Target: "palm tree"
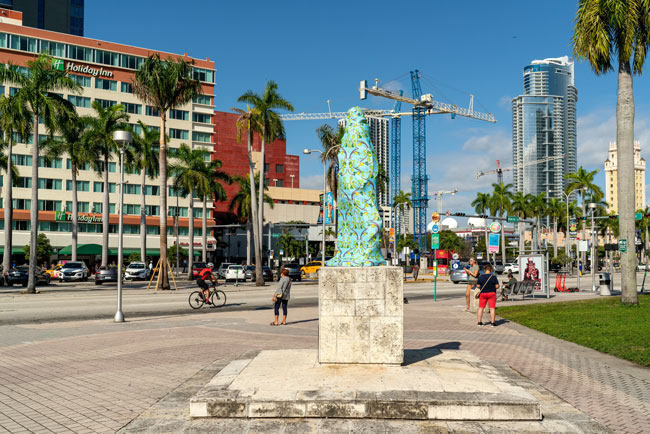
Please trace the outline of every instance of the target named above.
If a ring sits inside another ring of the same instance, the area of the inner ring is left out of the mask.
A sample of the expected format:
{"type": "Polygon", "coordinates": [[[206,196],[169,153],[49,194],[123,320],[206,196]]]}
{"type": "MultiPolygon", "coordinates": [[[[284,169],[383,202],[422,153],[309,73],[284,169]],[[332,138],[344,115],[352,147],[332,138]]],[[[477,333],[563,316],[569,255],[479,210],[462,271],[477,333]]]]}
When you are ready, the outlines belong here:
{"type": "Polygon", "coordinates": [[[52,68],[52,57],[46,54],[41,54],[35,59],[27,62],[28,71],[23,73],[12,65],[0,67],[0,82],[11,83],[21,88],[15,96],[27,106],[31,112],[33,121],[32,170],[32,184],[30,218],[30,247],[29,274],[26,292],[32,294],[36,293],[35,286],[35,276],[37,264],[38,214],[38,184],[39,130],[39,118],[43,120],[45,127],[52,132],[58,119],[65,113],[74,111],[74,106],[56,92],[79,92],[82,87],[69,77],[66,71],[60,71],[52,68]]]}
{"type": "Polygon", "coordinates": [[[72,239],[71,260],[76,262],[77,258],[78,232],[78,205],[77,176],[79,172],[79,168],[85,164],[93,161],[92,154],[86,138],[91,119],[87,117],[78,117],[74,111],[71,115],[61,119],[55,131],[60,137],[46,139],[43,144],[44,152],[48,158],[54,158],[65,154],[69,156],[71,165],[72,195],[72,239]]]}
{"type": "Polygon", "coordinates": [[[531,195],[529,204],[531,212],[531,215],[535,217],[536,221],[534,237],[534,248],[539,249],[540,247],[539,240],[540,242],[540,237],[541,219],[547,216],[547,201],[546,203],[547,195],[545,192],[542,192],[537,195],[531,195]]]}
{"type": "MultiPolygon", "coordinates": [[[[491,199],[490,194],[486,193],[478,192],[475,199],[471,203],[478,215],[486,215],[488,212],[491,199]]],[[[488,244],[488,242],[487,217],[484,221],[485,223],[484,232],[486,251],[487,256],[489,257],[488,244]]]]}
{"type": "MultiPolygon", "coordinates": [[[[496,213],[499,217],[503,217],[509,211],[511,206],[512,192],[511,193],[512,184],[493,183],[493,192],[490,198],[489,207],[491,213],[496,213]]],[[[501,244],[502,260],[505,265],[506,262],[506,242],[504,230],[504,225],[501,225],[501,244]]]]}
{"type": "Polygon", "coordinates": [[[4,152],[0,152],[0,169],[6,171],[4,187],[5,192],[4,197],[4,236],[3,271],[6,274],[10,268],[11,260],[12,245],[13,203],[13,186],[18,182],[18,172],[16,168],[12,163],[12,156],[14,132],[18,132],[23,138],[32,127],[32,117],[24,103],[14,96],[9,98],[3,95],[0,98],[0,129],[4,134],[6,141],[1,142],[3,146],[7,146],[8,151],[5,158],[4,152]]]}
{"type": "Polygon", "coordinates": [[[202,149],[190,149],[188,145],[182,144],[169,166],[169,172],[170,176],[174,177],[173,186],[176,193],[184,197],[189,196],[189,223],[188,280],[192,280],[193,276],[192,272],[194,256],[194,195],[206,194],[211,191],[212,180],[206,169],[204,157],[209,156],[209,151],[202,149]]]}
{"type": "MultiPolygon", "coordinates": [[[[635,231],[634,213],[635,207],[635,177],[633,148],[634,134],[634,115],[633,72],[641,75],[650,43],[650,3],[646,0],[580,0],[576,17],[576,23],[572,40],[576,58],[588,61],[595,73],[599,75],[614,69],[613,63],[618,65],[617,124],[617,151],[619,168],[618,173],[619,205],[618,203],[622,238],[634,241],[635,231]]],[[[635,268],[636,264],[635,250],[631,249],[621,254],[622,278],[622,292],[621,303],[638,305],[635,268]]]]}
{"type": "Polygon", "coordinates": [[[204,191],[199,189],[197,192],[202,199],[202,261],[207,262],[207,201],[209,197],[214,201],[223,201],[227,200],[227,195],[222,183],[232,184],[232,178],[225,172],[221,170],[222,162],[215,159],[205,164],[206,175],[209,176],[212,181],[210,184],[210,190],[204,191]]]}
{"type": "MultiPolygon", "coordinates": [[[[329,124],[324,124],[316,129],[316,133],[321,143],[323,150],[320,156],[321,162],[328,165],[326,177],[327,184],[333,196],[333,209],[337,209],[338,195],[338,153],[345,130],[343,126],[339,125],[336,131],[329,124]]],[[[338,220],[335,220],[335,232],[338,232],[338,220]]]]}
{"type": "MultiPolygon", "coordinates": [[[[511,202],[511,212],[522,220],[530,216],[530,206],[531,194],[525,194],[520,191],[516,191],[513,195],[511,202]]],[[[525,223],[520,221],[518,224],[519,240],[519,250],[520,254],[523,254],[525,246],[525,238],[524,234],[525,230],[525,223]]]]}
{"type": "Polygon", "coordinates": [[[393,199],[393,205],[392,205],[395,210],[397,215],[397,220],[396,237],[398,240],[400,236],[401,222],[401,215],[404,211],[404,209],[410,210],[412,207],[411,197],[411,193],[406,193],[400,190],[393,199]]]}
{"type": "MultiPolygon", "coordinates": [[[[129,119],[129,115],[124,111],[124,107],[120,104],[105,108],[96,100],[91,104],[96,116],[89,118],[89,130],[86,135],[86,139],[89,152],[94,153],[90,163],[98,176],[103,176],[103,197],[102,214],[103,218],[102,225],[102,249],[101,266],[108,267],[109,221],[109,164],[118,149],[118,145],[113,139],[113,133],[118,130],[123,130],[127,128],[126,123],[129,119]]],[[[122,213],[123,209],[118,211],[122,213]]]]}
{"type": "Polygon", "coordinates": [[[378,170],[376,178],[377,186],[377,201],[379,201],[379,194],[385,194],[387,187],[389,183],[389,177],[382,164],[380,162],[378,165],[378,170]]]}
{"type": "MultiPolygon", "coordinates": [[[[252,223],[253,214],[252,209],[255,205],[256,201],[251,199],[254,197],[252,192],[250,180],[249,178],[240,176],[233,176],[233,180],[239,185],[240,189],[230,201],[229,208],[232,212],[234,210],[240,222],[246,223],[247,239],[247,264],[251,263],[250,241],[251,227],[255,233],[255,229],[252,223]]],[[[272,198],[265,193],[264,198],[266,203],[272,208],[275,206],[272,198]]],[[[254,179],[253,188],[258,181],[259,174],[257,174],[254,179]]],[[[265,190],[268,190],[268,186],[265,186],[265,190]]]]}
{"type": "MultiPolygon", "coordinates": [[[[230,109],[240,115],[236,123],[237,129],[237,141],[241,141],[241,132],[245,127],[247,135],[247,146],[249,169],[249,189],[251,197],[256,198],[255,184],[256,182],[252,152],[253,132],[256,127],[257,120],[256,111],[247,106],[247,111],[236,108],[230,109]]],[[[249,220],[253,227],[253,232],[255,259],[256,286],[264,286],[264,281],[262,273],[262,261],[261,238],[262,234],[257,223],[259,216],[257,210],[258,205],[256,200],[252,200],[251,205],[251,212],[249,220]]]]}
{"type": "MultiPolygon", "coordinates": [[[[134,93],[144,102],[156,108],[160,114],[159,167],[160,189],[160,256],[161,264],[167,264],[167,149],[166,125],[167,113],[169,109],[186,104],[201,92],[201,83],[193,77],[193,70],[191,64],[179,58],[175,61],[170,58],[162,61],[159,55],[155,54],[144,60],[140,69],[136,72],[133,87],[134,93]]],[[[161,266],[160,271],[160,277],[156,289],[170,290],[167,266],[161,266]]]]}
{"type": "Polygon", "coordinates": [[[131,144],[128,161],[128,166],[133,169],[141,173],[140,214],[141,260],[146,262],[146,239],[147,235],[146,222],[146,178],[148,177],[153,181],[158,174],[159,166],[158,156],[160,137],[158,133],[155,129],[149,127],[140,120],[138,121],[142,134],[133,134],[133,143],[131,144]]]}
{"type": "MultiPolygon", "coordinates": [[[[269,143],[273,142],[276,138],[284,136],[284,128],[281,118],[273,109],[284,109],[290,111],[294,110],[293,106],[277,92],[278,85],[273,81],[267,81],[263,95],[261,96],[249,90],[238,98],[238,102],[246,103],[253,106],[258,120],[254,125],[258,128],[258,134],[260,134],[261,140],[260,173],[260,181],[258,193],[258,219],[259,233],[263,234],[263,191],[265,163],[265,144],[268,140],[269,143]]],[[[261,257],[262,240],[260,240],[259,248],[261,257]]]]}
{"type": "Polygon", "coordinates": [[[557,257],[557,241],[558,221],[565,213],[565,204],[562,200],[555,198],[551,198],[548,202],[546,206],[546,210],[548,215],[553,218],[554,232],[553,242],[554,248],[554,257],[557,257]]]}

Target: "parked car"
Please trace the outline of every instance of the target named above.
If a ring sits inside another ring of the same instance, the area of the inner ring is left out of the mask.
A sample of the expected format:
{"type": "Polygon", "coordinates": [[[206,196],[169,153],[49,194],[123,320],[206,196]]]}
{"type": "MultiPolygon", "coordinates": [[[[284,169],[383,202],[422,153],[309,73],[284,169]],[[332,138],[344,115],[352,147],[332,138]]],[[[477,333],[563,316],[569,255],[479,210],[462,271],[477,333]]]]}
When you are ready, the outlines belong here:
{"type": "Polygon", "coordinates": [[[504,273],[504,265],[502,261],[503,260],[495,260],[493,266],[494,270],[496,274],[500,275],[504,273]]]}
{"type": "Polygon", "coordinates": [[[273,274],[270,268],[271,267],[265,266],[263,268],[263,275],[264,281],[273,281],[273,274]]]}
{"type": "Polygon", "coordinates": [[[99,272],[95,274],[95,285],[100,285],[105,282],[118,282],[118,269],[115,267],[100,267],[99,272]]]}
{"type": "Polygon", "coordinates": [[[318,260],[320,261],[312,261],[307,263],[307,264],[300,268],[302,276],[309,274],[315,273],[319,270],[322,265],[322,261],[318,260]]]}
{"type": "Polygon", "coordinates": [[[59,281],[87,281],[90,274],[90,272],[86,265],[84,261],[71,261],[65,263],[60,270],[59,275],[59,281]]]}
{"type": "Polygon", "coordinates": [[[45,270],[45,272],[49,275],[51,279],[57,279],[59,278],[59,274],[61,269],[64,264],[60,262],[56,265],[55,266],[45,270]]]}
{"type": "MultiPolygon", "coordinates": [[[[641,263],[637,265],[637,271],[641,271],[650,270],[650,265],[646,265],[646,264],[641,263]]],[[[613,265],[616,266],[616,264],[613,265]]]]}
{"type": "Polygon", "coordinates": [[[223,262],[219,267],[217,271],[217,277],[224,279],[225,279],[225,273],[227,269],[230,265],[235,265],[237,264],[223,262]]]}
{"type": "Polygon", "coordinates": [[[206,269],[207,269],[211,271],[213,270],[204,262],[194,262],[192,266],[192,273],[193,279],[197,279],[202,271],[206,269]]]}
{"type": "Polygon", "coordinates": [[[514,262],[516,263],[508,263],[504,265],[504,273],[508,274],[506,273],[512,272],[514,276],[514,274],[518,274],[519,272],[519,268],[518,263],[514,262]]]}
{"type": "MultiPolygon", "coordinates": [[[[24,286],[28,285],[29,267],[26,265],[11,268],[8,273],[6,277],[6,285],[11,286],[18,284],[24,286]]],[[[49,274],[45,273],[41,268],[37,267],[36,272],[36,285],[42,284],[46,285],[50,283],[50,278],[49,274]]]]}
{"type": "Polygon", "coordinates": [[[240,265],[230,265],[226,271],[225,275],[225,279],[226,281],[231,280],[236,280],[245,281],[245,274],[244,267],[240,265]]]}
{"type": "Polygon", "coordinates": [[[129,264],[125,271],[124,276],[124,280],[146,280],[150,278],[151,271],[148,269],[147,265],[143,262],[138,261],[134,261],[129,264]]]}
{"type": "Polygon", "coordinates": [[[255,266],[251,265],[247,265],[246,267],[245,265],[245,280],[249,280],[254,281],[255,279],[255,266]]]}
{"type": "Polygon", "coordinates": [[[299,264],[291,263],[289,264],[284,264],[282,268],[286,268],[289,272],[289,273],[288,277],[292,279],[293,281],[297,280],[301,280],[302,277],[301,268],[299,264]]]}
{"type": "MultiPolygon", "coordinates": [[[[469,267],[469,264],[461,264],[460,267],[452,271],[450,275],[450,279],[454,284],[465,283],[469,281],[467,272],[465,271],[465,267],[469,267]]],[[[481,263],[479,266],[479,274],[484,273],[484,267],[481,263]]]]}

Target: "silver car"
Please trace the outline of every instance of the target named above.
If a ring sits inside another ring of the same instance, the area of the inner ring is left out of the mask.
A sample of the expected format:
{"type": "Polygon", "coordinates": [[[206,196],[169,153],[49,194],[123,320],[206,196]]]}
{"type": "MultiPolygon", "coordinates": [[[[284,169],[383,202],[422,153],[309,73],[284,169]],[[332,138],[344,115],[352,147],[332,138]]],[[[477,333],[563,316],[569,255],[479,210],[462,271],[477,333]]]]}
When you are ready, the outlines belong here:
{"type": "Polygon", "coordinates": [[[150,271],[144,262],[134,261],[129,264],[125,271],[124,276],[124,280],[147,280],[150,276],[150,271]]]}
{"type": "Polygon", "coordinates": [[[84,261],[71,261],[65,263],[60,270],[59,275],[59,281],[87,281],[90,274],[89,270],[86,265],[84,261]]]}

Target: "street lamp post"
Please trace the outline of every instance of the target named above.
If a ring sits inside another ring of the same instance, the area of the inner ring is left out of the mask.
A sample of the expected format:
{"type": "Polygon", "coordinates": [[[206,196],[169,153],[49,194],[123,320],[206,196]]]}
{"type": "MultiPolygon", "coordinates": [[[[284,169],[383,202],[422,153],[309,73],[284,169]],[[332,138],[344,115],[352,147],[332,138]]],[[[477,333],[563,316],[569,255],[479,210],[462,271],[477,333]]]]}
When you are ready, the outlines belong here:
{"type": "Polygon", "coordinates": [[[179,197],[177,193],[176,198],[177,198],[176,202],[176,206],[174,214],[175,218],[175,226],[176,246],[176,276],[179,277],[179,252],[180,248],[179,239],[179,197]]]}
{"type": "Polygon", "coordinates": [[[549,190],[549,192],[559,192],[563,194],[565,198],[566,202],[566,226],[565,231],[566,229],[565,236],[565,253],[568,258],[569,256],[569,196],[574,192],[583,190],[583,188],[575,188],[566,193],[562,190],[549,190]]]}
{"type": "Polygon", "coordinates": [[[453,197],[458,191],[458,189],[453,189],[451,190],[443,190],[435,192],[431,194],[434,198],[434,200],[438,199],[438,213],[441,214],[443,209],[442,206],[442,200],[444,195],[451,194],[453,197]]]}
{"type": "Polygon", "coordinates": [[[295,175],[294,174],[290,174],[291,182],[291,187],[293,190],[294,186],[294,179],[295,175]]]}
{"type": "Polygon", "coordinates": [[[132,142],[132,133],[128,131],[124,131],[118,130],[113,133],[113,140],[121,145],[120,148],[120,186],[119,209],[118,242],[118,263],[117,284],[118,288],[117,303],[117,309],[114,318],[114,322],[124,322],[125,320],[122,308],[122,283],[123,277],[122,273],[123,263],[123,216],[124,180],[124,170],[125,146],[132,142]]]}
{"type": "Polygon", "coordinates": [[[595,269],[597,266],[597,262],[595,244],[595,230],[594,232],[595,224],[594,216],[597,207],[597,203],[589,203],[588,208],[590,209],[591,215],[591,264],[590,264],[592,279],[592,291],[596,291],[595,280],[595,269]]]}
{"type": "MultiPolygon", "coordinates": [[[[323,163],[323,200],[322,207],[323,205],[322,226],[322,252],[321,256],[322,262],[322,267],[325,267],[325,252],[326,238],[325,231],[326,227],[325,218],[325,210],[326,188],[326,174],[327,170],[326,159],[328,154],[335,148],[331,146],[324,155],[325,159],[323,163]]],[[[303,153],[308,155],[314,152],[319,152],[322,156],[323,151],[316,149],[310,149],[304,148],[303,153]]]]}

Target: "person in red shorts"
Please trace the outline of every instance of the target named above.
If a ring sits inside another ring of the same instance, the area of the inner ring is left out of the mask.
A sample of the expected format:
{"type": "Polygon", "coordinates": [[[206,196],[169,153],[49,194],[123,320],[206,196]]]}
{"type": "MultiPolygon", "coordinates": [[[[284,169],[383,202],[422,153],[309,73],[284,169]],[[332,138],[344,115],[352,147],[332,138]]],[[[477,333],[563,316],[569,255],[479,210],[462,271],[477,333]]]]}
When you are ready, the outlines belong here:
{"type": "Polygon", "coordinates": [[[482,326],[482,316],[486,303],[489,307],[490,311],[491,326],[495,327],[495,313],[497,294],[497,290],[499,287],[498,277],[491,273],[492,269],[491,264],[486,264],[484,267],[484,273],[479,276],[477,283],[477,285],[481,290],[479,298],[479,306],[477,314],[478,320],[478,326],[482,326]]]}

